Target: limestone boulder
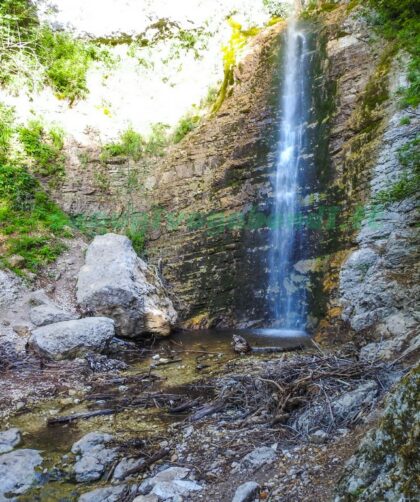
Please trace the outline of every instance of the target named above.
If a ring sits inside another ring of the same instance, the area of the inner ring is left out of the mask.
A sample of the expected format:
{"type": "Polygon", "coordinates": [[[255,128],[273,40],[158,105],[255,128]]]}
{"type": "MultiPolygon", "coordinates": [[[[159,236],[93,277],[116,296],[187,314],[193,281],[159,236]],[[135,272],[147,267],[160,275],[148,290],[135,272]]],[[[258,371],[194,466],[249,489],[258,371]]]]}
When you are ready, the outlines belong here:
{"type": "Polygon", "coordinates": [[[117,457],[118,453],[118,449],[110,446],[114,438],[110,435],[97,432],[92,432],[83,437],[72,446],[72,452],[78,457],[73,469],[76,481],[81,482],[90,482],[100,479],[106,469],[117,457]]]}
{"type": "Polygon", "coordinates": [[[21,449],[0,455],[0,500],[9,500],[9,496],[19,495],[24,493],[37,483],[37,477],[36,468],[40,466],[42,462],[42,458],[37,450],[27,449],[21,449]]]}
{"type": "Polygon", "coordinates": [[[32,348],[37,352],[52,359],[57,360],[82,356],[92,351],[102,352],[106,349],[115,333],[114,322],[112,319],[101,317],[90,317],[90,318],[61,322],[41,327],[33,331],[32,335],[29,342],[32,348]]]}
{"type": "Polygon", "coordinates": [[[107,234],[102,236],[97,236],[90,245],[87,251],[85,264],[79,272],[77,287],[77,299],[82,308],[99,316],[106,316],[112,318],[115,322],[116,330],[118,335],[131,338],[140,337],[144,334],[148,333],[164,337],[170,333],[177,320],[177,314],[159,278],[135,252],[130,240],[124,236],[113,234],[107,234]]]}

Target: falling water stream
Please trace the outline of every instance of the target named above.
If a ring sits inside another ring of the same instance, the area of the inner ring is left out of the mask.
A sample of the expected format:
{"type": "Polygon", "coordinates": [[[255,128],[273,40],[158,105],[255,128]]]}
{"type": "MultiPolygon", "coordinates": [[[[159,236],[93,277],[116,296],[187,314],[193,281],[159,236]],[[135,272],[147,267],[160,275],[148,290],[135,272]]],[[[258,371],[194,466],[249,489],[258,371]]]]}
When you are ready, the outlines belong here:
{"type": "Polygon", "coordinates": [[[309,70],[307,40],[304,32],[299,30],[296,18],[291,17],[285,37],[285,53],[281,70],[284,76],[280,92],[280,119],[275,172],[273,174],[274,200],[272,212],[273,228],[272,226],[269,262],[270,270],[268,296],[274,326],[282,330],[304,330],[306,322],[305,298],[301,288],[294,287],[290,279],[295,261],[297,261],[302,239],[296,224],[299,214],[298,196],[299,192],[299,182],[302,175],[302,151],[305,139],[305,132],[309,106],[307,84],[309,70]]]}

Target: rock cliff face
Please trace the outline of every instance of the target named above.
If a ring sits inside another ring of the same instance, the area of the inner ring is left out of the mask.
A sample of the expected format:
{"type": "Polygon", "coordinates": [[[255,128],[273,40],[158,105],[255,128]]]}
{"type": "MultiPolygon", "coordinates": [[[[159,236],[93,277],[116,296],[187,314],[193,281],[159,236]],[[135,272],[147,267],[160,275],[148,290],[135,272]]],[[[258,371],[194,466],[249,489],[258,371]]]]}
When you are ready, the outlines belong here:
{"type": "MultiPolygon", "coordinates": [[[[159,267],[170,288],[185,325],[196,327],[260,324],[269,321],[265,298],[268,279],[267,253],[272,195],[271,174],[274,170],[279,112],[278,91],[281,81],[282,35],[284,24],[280,23],[265,30],[253,40],[248,56],[236,67],[223,107],[178,145],[171,147],[164,158],[135,162],[120,157],[101,164],[95,149],[89,152],[89,162],[83,167],[74,162],[56,198],[72,215],[91,215],[99,212],[111,218],[129,213],[145,230],[147,257],[159,267]],[[99,187],[97,181],[104,174],[107,178],[107,186],[99,187]]],[[[394,182],[403,170],[398,160],[398,148],[415,136],[419,128],[418,120],[413,119],[409,125],[399,125],[403,114],[398,108],[395,92],[405,79],[394,50],[372,33],[358,10],[343,2],[330,11],[315,14],[304,24],[312,44],[310,134],[305,152],[307,176],[300,188],[304,241],[289,281],[292,288],[306,288],[309,309],[308,326],[329,339],[342,333],[343,326],[363,333],[381,322],[380,333],[389,332],[386,319],[405,311],[407,327],[415,324],[414,306],[418,293],[413,265],[416,259],[415,202],[408,200],[382,208],[368,204],[373,196],[394,182]]]]}

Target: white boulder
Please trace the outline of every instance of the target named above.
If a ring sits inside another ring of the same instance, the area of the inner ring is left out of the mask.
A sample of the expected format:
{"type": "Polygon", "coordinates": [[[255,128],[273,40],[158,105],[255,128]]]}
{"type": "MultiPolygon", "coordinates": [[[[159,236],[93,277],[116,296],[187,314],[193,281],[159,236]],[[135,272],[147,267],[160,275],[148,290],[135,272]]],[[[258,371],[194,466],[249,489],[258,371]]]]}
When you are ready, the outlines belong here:
{"type": "Polygon", "coordinates": [[[77,288],[77,299],[82,308],[95,314],[109,317],[114,319],[117,332],[120,336],[135,338],[147,333],[163,336],[168,335],[177,320],[177,314],[158,277],[135,252],[130,240],[124,236],[113,234],[106,234],[95,238],[88,248],[86,256],[86,261],[79,274],[77,288]]]}
{"type": "Polygon", "coordinates": [[[78,320],[67,321],[48,325],[34,330],[29,342],[33,349],[39,353],[53,359],[57,360],[82,356],[91,351],[96,351],[101,352],[106,349],[115,333],[114,322],[112,319],[101,317],[91,317],[78,320]]]}

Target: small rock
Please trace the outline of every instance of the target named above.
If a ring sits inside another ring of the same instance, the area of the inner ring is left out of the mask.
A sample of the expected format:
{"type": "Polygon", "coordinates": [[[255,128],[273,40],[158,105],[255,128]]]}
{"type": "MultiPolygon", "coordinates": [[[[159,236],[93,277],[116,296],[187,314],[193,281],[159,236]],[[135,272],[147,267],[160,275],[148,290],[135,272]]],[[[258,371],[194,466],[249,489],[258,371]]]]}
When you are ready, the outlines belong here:
{"type": "Polygon", "coordinates": [[[172,481],[163,481],[156,483],[152,490],[151,494],[157,495],[159,499],[163,500],[163,501],[177,497],[187,496],[191,492],[201,491],[202,487],[198,484],[192,481],[176,479],[172,481]]]}
{"type": "Polygon", "coordinates": [[[162,482],[168,482],[185,479],[191,471],[184,467],[170,467],[159,472],[152,478],[146,479],[141,485],[139,490],[141,494],[145,495],[145,494],[149,493],[156,484],[162,482]]]}
{"type": "Polygon", "coordinates": [[[10,429],[2,432],[0,432],[0,454],[7,453],[13,450],[16,446],[20,444],[21,440],[21,435],[19,429],[15,428],[10,429]]]}
{"type": "Polygon", "coordinates": [[[19,255],[13,255],[7,258],[8,265],[12,268],[20,268],[25,262],[25,258],[19,255]]]}
{"type": "Polygon", "coordinates": [[[232,502],[253,502],[261,486],[255,482],[251,481],[243,484],[236,489],[232,502]]]}
{"type": "Polygon", "coordinates": [[[128,474],[131,469],[139,467],[144,464],[144,459],[124,458],[119,462],[114,471],[113,479],[118,480],[122,480],[126,478],[128,474]]]}
{"type": "Polygon", "coordinates": [[[43,289],[42,289],[35,291],[29,295],[29,301],[30,305],[34,306],[47,305],[51,303],[51,300],[43,289]]]}
{"type": "Polygon", "coordinates": [[[150,495],[141,495],[137,497],[132,501],[134,502],[159,502],[159,498],[157,496],[153,494],[148,494],[150,495]]]}
{"type": "Polygon", "coordinates": [[[247,469],[257,469],[263,465],[272,463],[276,460],[277,456],[275,451],[270,447],[260,447],[251,452],[244,457],[241,462],[241,466],[247,469]]]}
{"type": "Polygon", "coordinates": [[[124,370],[128,368],[128,365],[122,361],[111,359],[106,356],[93,353],[88,353],[86,356],[86,360],[91,370],[95,372],[106,372],[111,371],[124,370]]]}
{"type": "Polygon", "coordinates": [[[249,344],[246,339],[239,335],[233,335],[233,340],[231,344],[233,348],[233,349],[236,353],[243,354],[251,352],[252,350],[251,346],[249,344]]]}
{"type": "Polygon", "coordinates": [[[79,502],[119,502],[129,497],[134,495],[136,491],[137,486],[120,485],[116,486],[113,486],[102,488],[97,489],[84,494],[79,498],[79,502]]]}
{"type": "Polygon", "coordinates": [[[318,430],[311,434],[310,433],[309,439],[312,443],[317,444],[322,444],[328,441],[329,436],[325,431],[321,430],[318,430]]]}
{"type": "Polygon", "coordinates": [[[14,332],[20,336],[25,337],[30,335],[30,326],[28,325],[14,325],[12,328],[14,332]]]}

